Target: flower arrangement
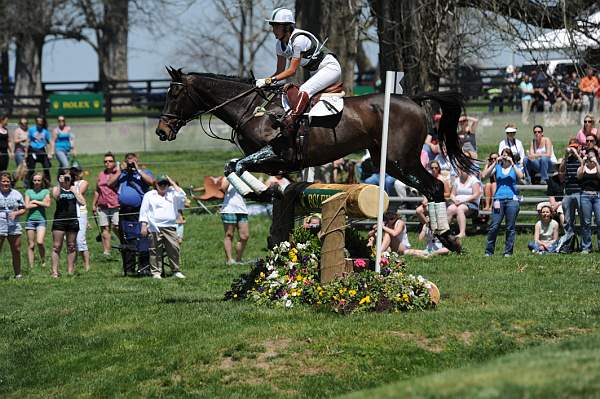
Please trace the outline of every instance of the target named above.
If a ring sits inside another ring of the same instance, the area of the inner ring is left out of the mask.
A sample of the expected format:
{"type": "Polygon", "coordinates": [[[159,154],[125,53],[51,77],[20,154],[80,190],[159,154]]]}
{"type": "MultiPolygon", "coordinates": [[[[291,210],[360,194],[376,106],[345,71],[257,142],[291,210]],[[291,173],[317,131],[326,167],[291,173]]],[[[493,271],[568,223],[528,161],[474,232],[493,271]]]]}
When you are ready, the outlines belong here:
{"type": "Polygon", "coordinates": [[[344,314],[365,311],[403,311],[428,308],[433,306],[429,293],[430,283],[422,277],[405,273],[405,262],[394,252],[385,252],[382,256],[380,274],[368,269],[369,260],[359,259],[354,260],[354,271],[326,284],[320,284],[319,279],[320,241],[309,239],[299,243],[296,238],[307,239],[304,233],[294,234],[291,242],[283,242],[273,248],[264,259],[260,259],[249,273],[244,274],[234,281],[230,290],[225,295],[225,299],[236,300],[245,299],[260,304],[265,304],[289,308],[299,305],[310,305],[344,314]]]}

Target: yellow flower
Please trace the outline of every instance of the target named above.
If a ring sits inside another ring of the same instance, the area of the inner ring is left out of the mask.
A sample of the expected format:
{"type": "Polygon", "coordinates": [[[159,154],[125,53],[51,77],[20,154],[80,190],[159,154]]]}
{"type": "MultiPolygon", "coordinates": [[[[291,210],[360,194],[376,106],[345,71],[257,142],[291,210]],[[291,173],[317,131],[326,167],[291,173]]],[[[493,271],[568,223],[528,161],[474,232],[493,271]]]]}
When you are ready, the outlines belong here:
{"type": "Polygon", "coordinates": [[[408,302],[409,300],[409,298],[407,294],[403,294],[402,297],[405,302],[408,302]]]}
{"type": "Polygon", "coordinates": [[[325,292],[322,290],[319,291],[319,296],[324,296],[325,292]]]}
{"type": "Polygon", "coordinates": [[[234,293],[233,298],[237,298],[238,296],[239,295],[235,294],[234,293]]]}
{"type": "Polygon", "coordinates": [[[260,272],[259,276],[262,278],[265,278],[265,273],[264,272],[260,272]]]}
{"type": "Polygon", "coordinates": [[[371,302],[370,296],[368,295],[364,297],[360,300],[359,305],[361,305],[365,303],[367,303],[367,304],[371,302]]]}
{"type": "Polygon", "coordinates": [[[349,293],[349,295],[353,297],[354,296],[356,295],[356,290],[350,290],[349,293]]]}
{"type": "Polygon", "coordinates": [[[296,278],[297,281],[300,281],[304,278],[300,275],[297,275],[296,278]]]}

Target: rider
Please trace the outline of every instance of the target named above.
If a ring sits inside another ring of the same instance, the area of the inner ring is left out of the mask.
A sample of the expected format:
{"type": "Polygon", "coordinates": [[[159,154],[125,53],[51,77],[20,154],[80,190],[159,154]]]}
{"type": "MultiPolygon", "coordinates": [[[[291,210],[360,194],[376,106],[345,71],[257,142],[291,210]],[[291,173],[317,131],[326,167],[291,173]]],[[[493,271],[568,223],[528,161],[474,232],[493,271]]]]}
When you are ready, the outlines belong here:
{"type": "Polygon", "coordinates": [[[290,105],[291,112],[278,122],[283,126],[282,132],[286,133],[290,131],[307,106],[310,98],[321,91],[341,80],[341,67],[335,56],[310,32],[295,28],[294,16],[291,10],[284,8],[278,8],[273,11],[271,19],[266,20],[271,26],[276,39],[277,69],[274,75],[256,81],[256,87],[260,88],[294,76],[299,65],[308,70],[311,76],[297,91],[294,86],[288,86],[286,91],[290,105]],[[286,69],[286,59],[291,60],[286,69]]]}

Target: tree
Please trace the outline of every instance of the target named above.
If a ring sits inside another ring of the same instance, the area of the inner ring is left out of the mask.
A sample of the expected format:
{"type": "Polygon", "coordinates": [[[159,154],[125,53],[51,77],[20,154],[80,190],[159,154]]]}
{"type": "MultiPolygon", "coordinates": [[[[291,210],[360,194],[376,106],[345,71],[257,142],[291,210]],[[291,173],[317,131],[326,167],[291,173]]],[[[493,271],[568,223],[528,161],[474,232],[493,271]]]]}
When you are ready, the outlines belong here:
{"type": "Polygon", "coordinates": [[[322,40],[327,39],[326,46],[337,56],[342,68],[342,79],[347,93],[351,93],[354,83],[354,75],[357,59],[359,39],[359,28],[362,4],[362,0],[331,0],[327,1],[311,0],[296,0],[296,19],[298,27],[310,31],[322,40]]]}
{"type": "Polygon", "coordinates": [[[183,45],[177,48],[177,55],[183,57],[184,61],[208,71],[242,76],[247,74],[255,69],[258,55],[264,50],[264,46],[270,35],[269,25],[265,22],[264,17],[270,14],[273,8],[279,6],[278,2],[259,0],[237,0],[233,1],[217,0],[209,3],[215,8],[210,16],[205,14],[202,18],[205,22],[183,32],[185,39],[183,45]]]}
{"type": "MultiPolygon", "coordinates": [[[[503,19],[506,25],[521,23],[523,27],[534,26],[546,29],[553,29],[577,25],[583,11],[596,4],[594,0],[580,0],[565,2],[547,2],[522,0],[452,0],[441,2],[434,0],[408,0],[393,2],[382,0],[369,0],[370,7],[377,20],[377,30],[380,47],[379,66],[383,78],[385,70],[405,70],[405,88],[409,95],[418,91],[436,89],[439,83],[439,79],[458,63],[458,55],[473,36],[481,32],[482,21],[489,23],[503,19]],[[461,18],[477,18],[474,14],[466,11],[473,10],[481,14],[482,19],[461,20],[461,18]],[[462,29],[475,26],[475,32],[469,32],[462,29]]],[[[513,29],[513,39],[521,39],[522,29],[513,29]]]]}

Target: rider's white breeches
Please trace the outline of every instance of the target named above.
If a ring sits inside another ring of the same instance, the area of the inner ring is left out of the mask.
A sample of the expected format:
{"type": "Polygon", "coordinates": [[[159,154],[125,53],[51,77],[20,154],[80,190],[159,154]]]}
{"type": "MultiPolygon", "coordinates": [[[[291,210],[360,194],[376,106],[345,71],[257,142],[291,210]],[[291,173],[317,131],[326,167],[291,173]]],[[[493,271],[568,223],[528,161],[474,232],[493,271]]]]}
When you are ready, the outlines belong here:
{"type": "Polygon", "coordinates": [[[341,80],[341,67],[336,58],[331,55],[326,55],[318,68],[306,82],[300,86],[299,91],[304,91],[308,93],[310,98],[311,97],[320,91],[332,85],[341,80]]]}

